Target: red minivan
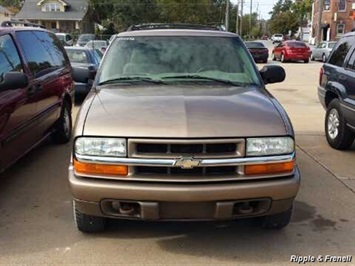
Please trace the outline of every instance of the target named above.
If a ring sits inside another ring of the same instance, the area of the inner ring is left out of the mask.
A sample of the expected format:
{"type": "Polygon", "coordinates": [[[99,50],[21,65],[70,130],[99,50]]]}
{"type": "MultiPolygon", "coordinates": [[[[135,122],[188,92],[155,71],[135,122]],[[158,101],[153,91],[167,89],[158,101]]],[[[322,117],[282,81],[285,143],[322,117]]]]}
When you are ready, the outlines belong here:
{"type": "Polygon", "coordinates": [[[274,48],[272,52],[272,59],[275,60],[280,60],[281,62],[292,61],[303,61],[304,63],[308,63],[309,61],[310,53],[310,49],[304,42],[300,41],[291,40],[289,41],[285,41],[281,43],[274,48]]]}
{"type": "Polygon", "coordinates": [[[13,22],[1,24],[0,31],[0,172],[12,164],[51,135],[54,142],[59,143],[67,143],[71,137],[72,123],[71,112],[73,100],[74,86],[72,75],[72,69],[66,53],[59,39],[52,33],[38,27],[13,27],[13,22]]]}

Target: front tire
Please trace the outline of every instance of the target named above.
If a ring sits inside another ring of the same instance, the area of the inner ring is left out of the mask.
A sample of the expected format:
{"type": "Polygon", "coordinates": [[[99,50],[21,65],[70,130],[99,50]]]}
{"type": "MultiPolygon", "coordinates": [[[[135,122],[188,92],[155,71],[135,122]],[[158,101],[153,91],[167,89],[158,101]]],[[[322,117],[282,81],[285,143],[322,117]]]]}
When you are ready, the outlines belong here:
{"type": "Polygon", "coordinates": [[[305,59],[307,60],[304,60],[304,63],[309,63],[309,59],[305,59]]]}
{"type": "Polygon", "coordinates": [[[267,229],[279,230],[287,226],[289,223],[291,219],[293,211],[293,204],[287,211],[280,213],[263,217],[262,226],[262,228],[267,229]]]}
{"type": "Polygon", "coordinates": [[[338,99],[333,99],[328,106],[325,118],[325,133],[328,143],[331,147],[335,149],[342,150],[347,148],[351,146],[351,145],[354,140],[355,134],[349,130],[346,126],[346,121],[341,111],[340,107],[340,103],[338,99]]]}
{"type": "Polygon", "coordinates": [[[96,233],[104,231],[106,226],[106,219],[102,217],[93,216],[81,213],[76,207],[74,201],[73,203],[73,207],[75,223],[79,231],[87,233],[96,233]]]}
{"type": "Polygon", "coordinates": [[[280,61],[283,63],[287,62],[286,61],[284,55],[285,54],[281,54],[280,61]]]}
{"type": "Polygon", "coordinates": [[[323,54],[322,57],[322,62],[325,63],[327,59],[326,58],[325,54],[323,54]]]}
{"type": "Polygon", "coordinates": [[[59,119],[56,123],[53,134],[52,135],[53,142],[57,144],[64,144],[69,142],[71,138],[72,128],[72,123],[71,110],[68,102],[64,102],[62,107],[61,114],[59,119]]]}

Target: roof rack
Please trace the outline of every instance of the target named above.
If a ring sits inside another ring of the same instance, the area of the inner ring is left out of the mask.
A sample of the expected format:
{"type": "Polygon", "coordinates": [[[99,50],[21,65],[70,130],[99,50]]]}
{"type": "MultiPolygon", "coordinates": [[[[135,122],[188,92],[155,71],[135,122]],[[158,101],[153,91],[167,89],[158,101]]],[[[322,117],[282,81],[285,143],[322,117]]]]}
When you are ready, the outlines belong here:
{"type": "Polygon", "coordinates": [[[223,29],[221,26],[207,25],[195,24],[175,23],[145,23],[147,24],[143,24],[133,25],[128,28],[127,31],[143,30],[164,29],[189,29],[204,30],[223,31],[223,29]]]}
{"type": "Polygon", "coordinates": [[[3,27],[12,27],[16,26],[31,27],[37,27],[45,29],[46,28],[42,25],[28,22],[22,21],[3,21],[0,26],[3,27]]]}

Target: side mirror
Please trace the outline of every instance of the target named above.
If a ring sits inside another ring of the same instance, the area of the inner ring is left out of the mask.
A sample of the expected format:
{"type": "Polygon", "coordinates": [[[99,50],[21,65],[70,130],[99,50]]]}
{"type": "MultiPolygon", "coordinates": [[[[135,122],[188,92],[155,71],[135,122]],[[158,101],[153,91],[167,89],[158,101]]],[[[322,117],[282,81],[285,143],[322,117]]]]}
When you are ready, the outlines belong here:
{"type": "Polygon", "coordinates": [[[90,79],[91,80],[95,79],[96,71],[95,67],[91,66],[87,67],[73,67],[72,70],[72,75],[75,82],[80,83],[88,83],[90,79]]]}
{"type": "Polygon", "coordinates": [[[19,89],[27,87],[29,85],[29,81],[27,75],[21,72],[5,72],[7,73],[3,73],[0,77],[0,91],[7,90],[19,89]]]}
{"type": "Polygon", "coordinates": [[[282,82],[285,80],[286,75],[285,71],[281,66],[275,65],[265,65],[260,71],[261,76],[265,84],[268,84],[282,82]]]}

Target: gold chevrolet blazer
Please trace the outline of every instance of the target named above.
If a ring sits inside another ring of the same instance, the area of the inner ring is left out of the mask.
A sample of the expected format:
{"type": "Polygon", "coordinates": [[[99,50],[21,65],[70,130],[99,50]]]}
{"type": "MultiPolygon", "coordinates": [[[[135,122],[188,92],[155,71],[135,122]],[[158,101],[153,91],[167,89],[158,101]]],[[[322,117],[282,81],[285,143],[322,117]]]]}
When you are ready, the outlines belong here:
{"type": "MultiPolygon", "coordinates": [[[[261,225],[265,228],[280,229],[288,225],[292,214],[293,203],[299,189],[300,175],[296,162],[294,132],[288,116],[278,101],[266,90],[265,85],[285,80],[285,71],[279,65],[267,65],[258,71],[251,55],[238,35],[209,27],[159,27],[154,23],[155,27],[136,28],[117,35],[104,56],[91,91],[82,105],[75,124],[72,156],[69,168],[69,181],[73,199],[74,216],[77,228],[84,232],[96,232],[104,230],[107,218],[161,221],[192,221],[213,220],[217,221],[260,216],[261,225]]],[[[85,80],[89,74],[83,71],[74,75],[85,80]]]]}

